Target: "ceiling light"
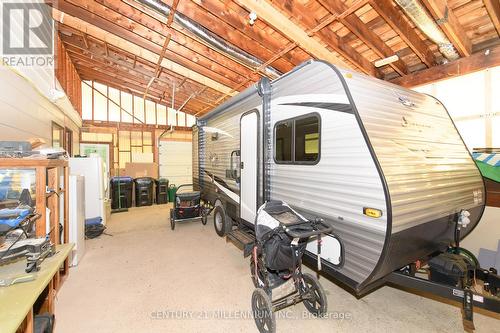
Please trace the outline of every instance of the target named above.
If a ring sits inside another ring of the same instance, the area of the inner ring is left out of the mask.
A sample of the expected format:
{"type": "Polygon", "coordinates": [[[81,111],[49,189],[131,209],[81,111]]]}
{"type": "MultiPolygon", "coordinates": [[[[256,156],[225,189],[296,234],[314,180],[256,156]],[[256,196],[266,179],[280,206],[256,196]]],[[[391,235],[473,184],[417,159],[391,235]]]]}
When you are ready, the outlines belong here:
{"type": "Polygon", "coordinates": [[[249,24],[253,26],[255,22],[257,19],[258,18],[256,13],[252,11],[251,13],[250,11],[249,18],[249,24]]]}

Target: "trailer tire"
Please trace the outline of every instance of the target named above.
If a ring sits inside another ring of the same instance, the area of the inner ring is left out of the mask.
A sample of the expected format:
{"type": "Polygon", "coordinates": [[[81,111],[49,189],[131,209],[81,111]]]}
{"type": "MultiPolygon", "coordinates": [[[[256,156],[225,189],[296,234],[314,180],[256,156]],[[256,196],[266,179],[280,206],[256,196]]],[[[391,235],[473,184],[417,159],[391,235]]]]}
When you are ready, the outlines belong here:
{"type": "Polygon", "coordinates": [[[216,232],[220,237],[224,237],[226,235],[231,231],[232,227],[232,220],[226,216],[225,212],[222,206],[217,206],[214,211],[214,227],[216,232]]]}

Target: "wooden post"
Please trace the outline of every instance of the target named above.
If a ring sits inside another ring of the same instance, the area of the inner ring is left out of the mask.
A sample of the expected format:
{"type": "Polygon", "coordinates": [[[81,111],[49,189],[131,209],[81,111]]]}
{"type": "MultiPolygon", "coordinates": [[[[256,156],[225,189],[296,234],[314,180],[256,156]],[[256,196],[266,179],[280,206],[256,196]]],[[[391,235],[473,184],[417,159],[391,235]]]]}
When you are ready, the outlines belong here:
{"type": "Polygon", "coordinates": [[[42,237],[46,235],[46,169],[43,167],[36,167],[36,213],[40,214],[40,218],[36,222],[36,237],[42,237]]]}
{"type": "Polygon", "coordinates": [[[49,169],[48,170],[48,176],[47,185],[50,190],[56,191],[57,195],[53,193],[49,195],[47,201],[47,205],[50,211],[50,219],[49,217],[50,225],[50,239],[53,244],[60,244],[59,229],[59,199],[58,195],[59,189],[59,168],[54,167],[49,169]]]}
{"type": "Polygon", "coordinates": [[[24,331],[24,333],[33,333],[34,331],[34,318],[33,309],[31,308],[26,317],[25,321],[26,325],[24,331]]]}
{"type": "Polygon", "coordinates": [[[70,197],[69,188],[69,167],[65,165],[64,170],[64,226],[63,224],[64,232],[64,243],[69,243],[69,195],[70,197]]]}

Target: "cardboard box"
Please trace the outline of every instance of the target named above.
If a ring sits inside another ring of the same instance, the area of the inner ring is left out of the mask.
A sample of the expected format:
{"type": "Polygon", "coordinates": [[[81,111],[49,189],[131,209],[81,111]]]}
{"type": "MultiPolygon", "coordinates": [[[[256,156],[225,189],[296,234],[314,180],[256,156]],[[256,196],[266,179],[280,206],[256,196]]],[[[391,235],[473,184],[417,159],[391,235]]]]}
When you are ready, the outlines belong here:
{"type": "Polygon", "coordinates": [[[159,173],[158,175],[159,169],[157,163],[126,163],[125,169],[120,169],[119,172],[120,176],[128,176],[134,178],[147,177],[151,177],[155,179],[159,179],[159,173]]]}

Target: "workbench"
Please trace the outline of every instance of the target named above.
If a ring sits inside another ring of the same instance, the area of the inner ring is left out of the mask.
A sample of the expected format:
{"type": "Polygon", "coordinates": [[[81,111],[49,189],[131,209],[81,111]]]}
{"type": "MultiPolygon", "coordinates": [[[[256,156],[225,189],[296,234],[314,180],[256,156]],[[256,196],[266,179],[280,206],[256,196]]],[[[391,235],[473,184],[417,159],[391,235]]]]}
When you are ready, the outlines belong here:
{"type": "MultiPolygon", "coordinates": [[[[56,245],[56,253],[52,256],[47,258],[41,263],[41,267],[36,276],[35,280],[12,285],[7,287],[0,287],[0,332],[5,333],[12,333],[19,332],[29,333],[33,332],[33,307],[42,293],[46,292],[46,296],[41,307],[40,313],[45,312],[54,314],[54,297],[61,284],[61,274],[65,277],[68,273],[65,269],[68,256],[74,246],[75,245],[71,244],[56,245]]],[[[24,271],[26,264],[26,260],[20,260],[11,264],[0,266],[0,279],[16,275],[26,274],[24,271]]]]}

